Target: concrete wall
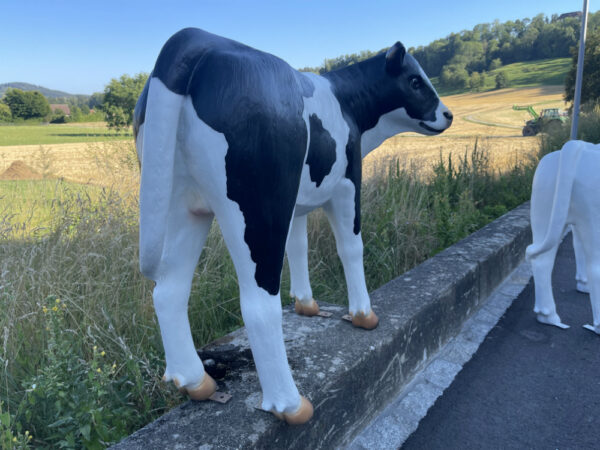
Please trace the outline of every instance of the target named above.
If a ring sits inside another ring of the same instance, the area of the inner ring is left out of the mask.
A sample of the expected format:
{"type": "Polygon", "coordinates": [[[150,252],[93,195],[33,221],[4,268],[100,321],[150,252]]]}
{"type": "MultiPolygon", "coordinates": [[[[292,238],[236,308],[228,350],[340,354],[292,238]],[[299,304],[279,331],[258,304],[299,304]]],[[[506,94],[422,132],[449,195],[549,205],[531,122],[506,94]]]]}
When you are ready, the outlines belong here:
{"type": "Polygon", "coordinates": [[[464,321],[473,314],[487,297],[522,261],[526,247],[531,241],[529,222],[529,204],[525,203],[467,238],[371,293],[374,309],[380,319],[379,327],[372,331],[357,329],[340,318],[347,309],[336,305],[321,304],[321,309],[332,312],[332,318],[309,318],[296,316],[290,308],[284,309],[284,332],[290,365],[301,393],[309,398],[315,407],[315,415],[308,424],[291,428],[257,407],[260,402],[260,390],[244,329],[239,330],[202,350],[202,357],[215,360],[213,367],[224,376],[219,380],[219,390],[230,393],[233,397],[227,404],[188,401],[118,444],[115,449],[151,449],[292,448],[307,449],[334,448],[348,443],[412,378],[416,371],[450,339],[458,333],[464,321]]]}

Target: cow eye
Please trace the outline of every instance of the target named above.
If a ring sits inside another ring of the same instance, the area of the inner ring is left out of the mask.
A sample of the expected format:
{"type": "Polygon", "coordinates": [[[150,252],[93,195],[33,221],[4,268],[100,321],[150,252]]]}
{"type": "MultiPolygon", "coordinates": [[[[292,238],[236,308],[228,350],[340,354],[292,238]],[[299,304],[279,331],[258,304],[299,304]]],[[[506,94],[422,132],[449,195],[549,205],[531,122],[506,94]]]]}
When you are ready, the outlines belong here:
{"type": "Polygon", "coordinates": [[[420,77],[416,76],[414,76],[409,80],[409,84],[412,90],[417,90],[421,89],[422,85],[422,81],[420,77]]]}

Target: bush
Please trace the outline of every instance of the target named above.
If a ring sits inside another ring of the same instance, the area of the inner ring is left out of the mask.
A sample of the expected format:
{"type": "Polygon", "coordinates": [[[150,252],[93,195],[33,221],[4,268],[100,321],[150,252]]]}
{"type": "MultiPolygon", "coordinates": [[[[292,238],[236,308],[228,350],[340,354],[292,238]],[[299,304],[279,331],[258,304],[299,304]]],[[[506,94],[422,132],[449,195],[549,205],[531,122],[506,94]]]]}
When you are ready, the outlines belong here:
{"type": "Polygon", "coordinates": [[[508,85],[508,77],[506,73],[507,72],[501,71],[496,75],[495,80],[495,88],[498,89],[502,89],[507,87],[508,85]]]}

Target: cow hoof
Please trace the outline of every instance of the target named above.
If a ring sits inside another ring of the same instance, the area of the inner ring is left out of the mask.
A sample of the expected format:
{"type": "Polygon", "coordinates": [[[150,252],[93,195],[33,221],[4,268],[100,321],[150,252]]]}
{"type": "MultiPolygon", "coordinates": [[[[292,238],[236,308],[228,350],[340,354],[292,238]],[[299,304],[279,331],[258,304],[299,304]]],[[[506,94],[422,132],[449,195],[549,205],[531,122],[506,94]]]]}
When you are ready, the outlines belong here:
{"type": "Polygon", "coordinates": [[[571,327],[561,322],[560,317],[555,313],[549,314],[537,313],[537,321],[544,324],[551,325],[558,327],[562,329],[567,329],[571,327]]]}
{"type": "Polygon", "coordinates": [[[181,386],[178,380],[174,378],[174,383],[179,389],[182,394],[187,394],[192,400],[201,401],[206,400],[216,392],[217,388],[216,383],[212,377],[205,372],[203,380],[195,386],[181,386]]]}
{"type": "Polygon", "coordinates": [[[302,302],[297,299],[295,301],[295,310],[297,314],[311,317],[317,315],[319,312],[319,307],[317,303],[314,299],[311,299],[311,303],[308,305],[303,304],[302,302]]]}
{"type": "Polygon", "coordinates": [[[582,327],[593,332],[599,335],[600,335],[600,325],[596,326],[591,325],[587,324],[582,327]]]}
{"type": "Polygon", "coordinates": [[[590,292],[587,282],[583,281],[577,280],[576,285],[576,289],[578,292],[585,293],[589,294],[590,292]]]}
{"type": "Polygon", "coordinates": [[[372,310],[366,315],[360,312],[352,316],[352,323],[355,327],[359,327],[364,329],[371,330],[377,327],[379,320],[373,310],[372,310]]]}
{"type": "Polygon", "coordinates": [[[296,412],[290,413],[280,413],[273,411],[273,413],[278,419],[283,420],[290,425],[298,425],[303,424],[307,422],[312,418],[314,410],[312,405],[310,401],[303,396],[301,396],[301,400],[300,405],[296,412]]]}

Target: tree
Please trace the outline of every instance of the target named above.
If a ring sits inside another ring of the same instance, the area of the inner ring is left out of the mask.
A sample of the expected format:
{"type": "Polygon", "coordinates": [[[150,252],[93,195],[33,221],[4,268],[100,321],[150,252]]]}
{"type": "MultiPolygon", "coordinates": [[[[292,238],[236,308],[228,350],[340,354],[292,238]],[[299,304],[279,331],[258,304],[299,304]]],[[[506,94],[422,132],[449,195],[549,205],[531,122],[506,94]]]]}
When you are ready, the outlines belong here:
{"type": "Polygon", "coordinates": [[[476,72],[474,72],[470,75],[469,80],[469,88],[473,91],[477,92],[481,91],[485,83],[485,75],[482,73],[476,72]]]}
{"type": "Polygon", "coordinates": [[[10,109],[7,104],[1,103],[0,104],[0,122],[10,122],[12,119],[12,114],[10,109]]]}
{"type": "Polygon", "coordinates": [[[111,105],[105,106],[105,117],[109,127],[116,129],[118,131],[125,128],[131,124],[130,113],[129,115],[120,107],[111,105]]]}
{"type": "Polygon", "coordinates": [[[454,64],[450,65],[444,66],[440,79],[441,82],[444,87],[452,89],[462,89],[467,87],[469,80],[469,76],[467,70],[461,65],[454,64]]]}
{"type": "MultiPolygon", "coordinates": [[[[582,80],[581,103],[598,103],[600,99],[600,29],[589,34],[586,40],[585,47],[583,75],[582,80]]],[[[573,49],[573,54],[571,67],[565,81],[565,101],[570,102],[574,102],[574,95],[578,55],[577,49],[573,49]]]]}
{"type": "Polygon", "coordinates": [[[106,86],[104,93],[103,108],[106,114],[106,119],[109,127],[119,129],[124,128],[131,125],[133,121],[133,111],[138,98],[139,97],[148,78],[148,74],[141,73],[131,77],[125,74],[118,79],[112,79],[110,83],[106,86]]]}
{"type": "Polygon", "coordinates": [[[502,89],[507,87],[508,85],[508,78],[505,72],[501,71],[500,73],[499,71],[495,78],[495,85],[496,89],[502,89]]]}
{"type": "Polygon", "coordinates": [[[13,118],[27,119],[34,118],[43,118],[49,116],[51,113],[50,107],[47,99],[38,91],[27,91],[27,92],[17,89],[8,89],[5,94],[3,101],[10,109],[13,118]]]}

